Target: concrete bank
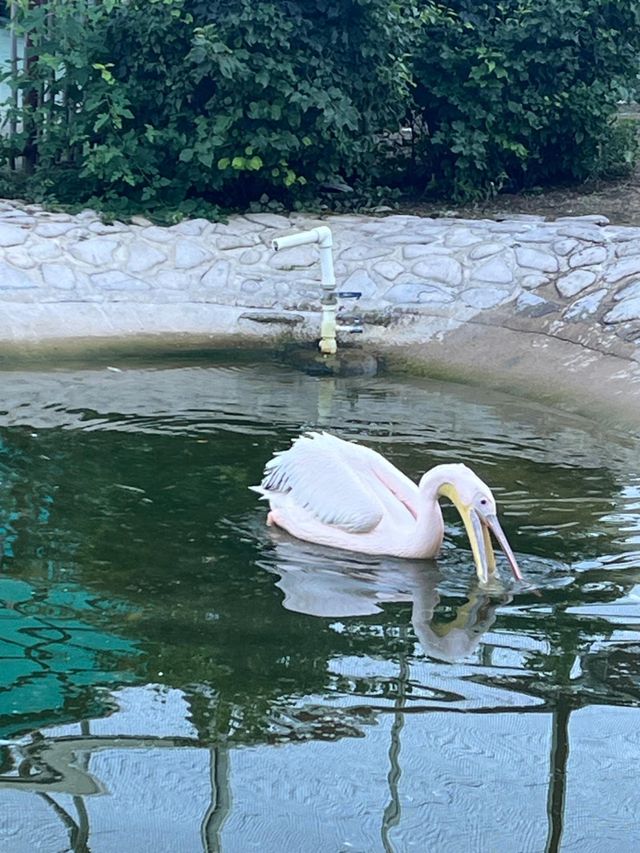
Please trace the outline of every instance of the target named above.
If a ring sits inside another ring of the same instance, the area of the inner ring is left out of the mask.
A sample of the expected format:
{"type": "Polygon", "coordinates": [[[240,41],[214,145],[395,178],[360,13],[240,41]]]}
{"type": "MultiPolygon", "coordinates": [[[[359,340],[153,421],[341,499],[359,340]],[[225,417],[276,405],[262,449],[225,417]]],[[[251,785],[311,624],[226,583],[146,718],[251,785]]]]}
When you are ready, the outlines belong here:
{"type": "Polygon", "coordinates": [[[611,226],[602,216],[566,218],[517,217],[506,221],[438,219],[393,215],[382,218],[353,215],[314,217],[260,213],[234,217],[225,224],[196,219],[162,229],[143,219],[105,225],[92,210],[73,215],[43,211],[39,206],[0,201],[0,351],[3,361],[36,351],[85,352],[100,346],[275,345],[285,340],[312,340],[318,336],[319,301],[317,249],[310,245],[273,253],[272,238],[325,223],[333,229],[336,273],[341,290],[361,292],[361,300],[344,302],[343,320],[348,325],[354,313],[364,322],[358,344],[389,356],[392,362],[416,370],[526,390],[548,398],[569,396],[583,407],[616,405],[633,415],[640,414],[640,228],[611,226]]]}

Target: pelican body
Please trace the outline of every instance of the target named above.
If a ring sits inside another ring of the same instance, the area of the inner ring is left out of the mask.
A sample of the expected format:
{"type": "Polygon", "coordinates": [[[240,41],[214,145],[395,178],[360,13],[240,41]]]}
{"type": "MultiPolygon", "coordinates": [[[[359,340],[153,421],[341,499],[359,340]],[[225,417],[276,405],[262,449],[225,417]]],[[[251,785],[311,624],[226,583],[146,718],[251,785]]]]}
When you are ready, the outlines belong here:
{"type": "Polygon", "coordinates": [[[495,500],[490,490],[476,474],[463,464],[442,464],[428,470],[417,485],[381,455],[369,448],[326,433],[309,433],[295,439],[290,449],[277,453],[266,465],[262,484],[251,488],[269,502],[268,523],[277,525],[299,539],[356,552],[413,559],[434,558],[438,553],[443,542],[444,526],[439,500],[444,497],[452,501],[462,517],[470,542],[477,573],[481,582],[486,583],[496,567],[490,532],[494,535],[504,552],[516,578],[522,579],[515,557],[497,519],[495,500]]]}

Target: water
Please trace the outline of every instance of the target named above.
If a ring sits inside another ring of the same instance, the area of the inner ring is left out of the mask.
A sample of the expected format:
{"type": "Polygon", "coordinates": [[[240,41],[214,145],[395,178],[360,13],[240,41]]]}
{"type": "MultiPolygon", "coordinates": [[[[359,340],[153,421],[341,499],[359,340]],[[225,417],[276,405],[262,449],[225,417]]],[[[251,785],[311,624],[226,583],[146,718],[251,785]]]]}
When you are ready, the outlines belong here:
{"type": "Polygon", "coordinates": [[[640,845],[637,811],[637,768],[640,755],[640,441],[633,433],[476,388],[393,378],[316,379],[265,359],[261,363],[177,361],[160,369],[119,362],[116,369],[4,372],[0,400],[0,532],[3,554],[0,590],[0,850],[7,853],[213,851],[228,853],[364,853],[416,851],[636,851],[640,845]],[[447,540],[438,563],[378,559],[317,548],[265,529],[264,508],[246,487],[258,481],[266,459],[301,431],[314,426],[368,442],[414,478],[434,464],[455,459],[470,464],[494,489],[507,535],[534,590],[513,584],[503,564],[503,584],[490,596],[478,589],[463,528],[455,512],[446,511],[447,540]]]}

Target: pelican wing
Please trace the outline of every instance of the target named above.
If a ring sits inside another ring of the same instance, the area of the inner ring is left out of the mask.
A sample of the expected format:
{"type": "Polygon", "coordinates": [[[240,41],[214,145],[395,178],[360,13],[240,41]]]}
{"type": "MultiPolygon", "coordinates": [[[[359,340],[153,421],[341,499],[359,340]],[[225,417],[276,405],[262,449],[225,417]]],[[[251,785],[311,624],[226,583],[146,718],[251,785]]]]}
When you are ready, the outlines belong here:
{"type": "Polygon", "coordinates": [[[313,433],[299,437],[289,450],[277,454],[267,463],[262,484],[255,489],[270,500],[285,495],[289,502],[309,512],[321,523],[337,527],[352,533],[367,533],[379,524],[386,509],[378,494],[378,488],[367,482],[370,475],[362,466],[358,454],[349,449],[362,449],[357,446],[324,434],[313,433]]]}
{"type": "Polygon", "coordinates": [[[364,446],[345,441],[327,433],[310,433],[297,438],[290,449],[275,455],[267,464],[262,485],[254,489],[266,497],[275,498],[279,495],[287,495],[290,502],[307,510],[321,523],[338,527],[352,533],[366,533],[373,529],[387,513],[398,519],[408,510],[407,519],[417,516],[418,486],[378,453],[364,446]]]}
{"type": "Polygon", "coordinates": [[[382,493],[387,503],[394,498],[406,508],[414,518],[417,518],[419,495],[418,486],[408,477],[380,454],[368,447],[344,441],[336,437],[325,433],[322,438],[335,445],[336,452],[342,452],[352,460],[352,464],[358,466],[359,470],[366,471],[369,478],[374,477],[383,488],[382,493]]]}

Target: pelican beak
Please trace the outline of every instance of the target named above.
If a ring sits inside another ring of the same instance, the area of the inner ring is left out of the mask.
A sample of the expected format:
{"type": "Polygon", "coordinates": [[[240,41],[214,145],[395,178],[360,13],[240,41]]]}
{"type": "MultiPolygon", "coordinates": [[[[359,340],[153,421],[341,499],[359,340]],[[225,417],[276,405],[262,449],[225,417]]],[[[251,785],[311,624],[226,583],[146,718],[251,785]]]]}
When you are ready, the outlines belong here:
{"type": "Polygon", "coordinates": [[[489,534],[489,531],[493,534],[504,554],[516,579],[522,581],[523,577],[512,549],[500,524],[497,517],[494,513],[484,513],[480,510],[471,508],[471,512],[477,513],[483,526],[483,538],[486,550],[490,553],[490,558],[493,562],[493,566],[495,569],[495,558],[489,534]]]}
{"type": "Polygon", "coordinates": [[[503,551],[514,575],[517,580],[523,579],[514,554],[494,512],[485,511],[480,507],[463,503],[456,488],[450,484],[445,484],[440,490],[441,494],[448,498],[453,502],[461,516],[470,542],[478,577],[482,584],[488,583],[490,576],[495,573],[496,565],[495,556],[490,535],[490,531],[503,551]]]}

